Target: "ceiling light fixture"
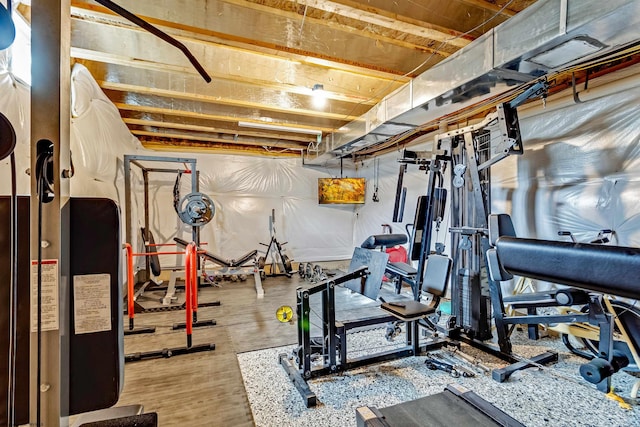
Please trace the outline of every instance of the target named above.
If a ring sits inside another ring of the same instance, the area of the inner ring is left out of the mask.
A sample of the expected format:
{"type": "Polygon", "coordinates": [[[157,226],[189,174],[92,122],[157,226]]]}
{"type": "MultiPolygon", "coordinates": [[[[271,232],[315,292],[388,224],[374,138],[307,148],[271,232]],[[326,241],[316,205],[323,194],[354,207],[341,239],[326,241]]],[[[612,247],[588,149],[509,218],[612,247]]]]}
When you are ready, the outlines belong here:
{"type": "Polygon", "coordinates": [[[326,93],[322,84],[314,84],[312,90],[312,94],[313,98],[312,101],[315,108],[323,108],[326,104],[326,93]]]}
{"type": "Polygon", "coordinates": [[[259,129],[289,132],[316,135],[323,135],[321,130],[301,128],[294,127],[288,126],[271,124],[265,123],[251,122],[239,121],[237,126],[243,127],[259,129]]]}

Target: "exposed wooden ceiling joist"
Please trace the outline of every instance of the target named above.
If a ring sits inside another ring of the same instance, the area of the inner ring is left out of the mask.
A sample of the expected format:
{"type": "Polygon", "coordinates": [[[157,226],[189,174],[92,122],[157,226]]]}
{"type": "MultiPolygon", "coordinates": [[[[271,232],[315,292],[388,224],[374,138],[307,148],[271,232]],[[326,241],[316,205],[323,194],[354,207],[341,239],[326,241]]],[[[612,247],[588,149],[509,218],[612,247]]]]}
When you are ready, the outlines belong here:
{"type": "MultiPolygon", "coordinates": [[[[148,147],[184,149],[189,146],[212,152],[239,152],[258,155],[274,155],[274,150],[301,150],[316,137],[298,132],[315,131],[325,135],[336,132],[351,121],[358,121],[373,107],[384,110],[381,100],[427,69],[455,52],[483,33],[536,1],[513,0],[502,10],[507,1],[477,0],[410,0],[393,2],[379,0],[117,0],[118,4],[180,41],[189,49],[213,79],[207,85],[180,51],[91,0],[72,0],[72,60],[86,66],[115,105],[129,128],[148,147]],[[239,122],[277,125],[281,129],[263,130],[243,128],[239,122]],[[322,85],[326,105],[317,107],[312,87],[322,85]]],[[[28,7],[22,7],[21,12],[28,15],[28,7]]]]}

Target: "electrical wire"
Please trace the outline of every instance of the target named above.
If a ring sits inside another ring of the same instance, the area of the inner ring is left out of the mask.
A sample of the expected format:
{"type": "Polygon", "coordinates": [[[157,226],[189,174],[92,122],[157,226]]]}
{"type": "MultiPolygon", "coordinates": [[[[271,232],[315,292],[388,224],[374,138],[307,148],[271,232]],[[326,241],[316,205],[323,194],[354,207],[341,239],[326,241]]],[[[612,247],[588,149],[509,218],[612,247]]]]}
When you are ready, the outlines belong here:
{"type": "Polygon", "coordinates": [[[393,79],[380,89],[375,92],[371,97],[356,104],[348,114],[343,117],[346,118],[351,116],[356,109],[362,105],[378,98],[381,93],[385,93],[395,83],[401,79],[408,77],[427,64],[436,54],[439,51],[447,44],[452,41],[466,36],[480,28],[496,18],[509,6],[516,0],[509,0],[504,6],[491,17],[469,30],[450,38],[443,40],[423,62],[409,71],[393,79]]]}

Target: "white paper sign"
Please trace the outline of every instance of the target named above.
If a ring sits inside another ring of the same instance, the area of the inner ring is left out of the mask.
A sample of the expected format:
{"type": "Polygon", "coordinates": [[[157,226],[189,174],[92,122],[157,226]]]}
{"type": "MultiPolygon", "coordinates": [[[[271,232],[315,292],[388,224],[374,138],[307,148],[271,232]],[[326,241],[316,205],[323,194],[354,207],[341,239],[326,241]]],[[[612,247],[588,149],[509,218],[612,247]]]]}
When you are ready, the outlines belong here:
{"type": "MultiPolygon", "coordinates": [[[[59,330],[59,291],[58,260],[52,259],[50,260],[42,260],[41,265],[41,293],[41,330],[46,331],[59,330]]],[[[37,260],[31,260],[31,333],[37,332],[38,314],[38,297],[37,293],[38,285],[38,264],[37,260]]]]}
{"type": "Polygon", "coordinates": [[[74,288],[74,328],[75,334],[82,334],[106,331],[110,331],[112,327],[111,320],[111,297],[110,288],[111,282],[109,274],[94,274],[90,275],[84,275],[74,276],[73,280],[74,288]]]}

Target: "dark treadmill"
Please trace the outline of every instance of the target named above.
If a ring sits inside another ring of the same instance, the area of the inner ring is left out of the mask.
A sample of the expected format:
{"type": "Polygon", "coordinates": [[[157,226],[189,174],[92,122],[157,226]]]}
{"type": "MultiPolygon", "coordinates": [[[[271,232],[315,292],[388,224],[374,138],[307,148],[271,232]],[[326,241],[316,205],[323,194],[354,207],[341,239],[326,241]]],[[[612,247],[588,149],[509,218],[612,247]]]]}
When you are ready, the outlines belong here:
{"type": "Polygon", "coordinates": [[[525,427],[525,426],[473,392],[457,385],[448,385],[443,392],[411,401],[380,409],[369,407],[358,408],[356,411],[357,427],[493,427],[497,426],[508,427],[525,427]]]}

